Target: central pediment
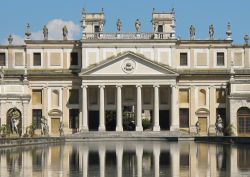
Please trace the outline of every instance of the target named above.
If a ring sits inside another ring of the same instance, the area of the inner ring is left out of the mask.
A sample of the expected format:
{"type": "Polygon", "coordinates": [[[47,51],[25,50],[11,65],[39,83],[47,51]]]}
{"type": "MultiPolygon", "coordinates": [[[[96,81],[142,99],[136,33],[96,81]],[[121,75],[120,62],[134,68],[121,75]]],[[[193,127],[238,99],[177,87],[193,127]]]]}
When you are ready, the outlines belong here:
{"type": "Polygon", "coordinates": [[[83,76],[165,76],[163,75],[170,76],[177,76],[179,75],[168,66],[160,64],[148,59],[142,55],[131,52],[126,52],[110,59],[105,60],[105,61],[94,66],[91,66],[84,70],[78,75],[83,76]]]}

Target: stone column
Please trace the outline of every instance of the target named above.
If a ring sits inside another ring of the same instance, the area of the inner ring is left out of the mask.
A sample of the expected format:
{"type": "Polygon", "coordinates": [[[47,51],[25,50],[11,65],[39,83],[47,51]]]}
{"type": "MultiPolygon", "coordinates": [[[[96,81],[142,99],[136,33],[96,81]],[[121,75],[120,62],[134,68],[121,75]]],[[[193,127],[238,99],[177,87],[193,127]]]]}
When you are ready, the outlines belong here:
{"type": "Polygon", "coordinates": [[[137,114],[136,118],[137,116],[136,125],[136,131],[143,131],[142,122],[142,115],[141,117],[142,113],[142,105],[141,92],[141,88],[142,86],[140,85],[135,86],[137,87],[137,114]]]}
{"type": "Polygon", "coordinates": [[[173,177],[177,176],[175,177],[179,176],[180,166],[180,156],[178,143],[174,143],[170,145],[171,162],[171,169],[172,175],[173,177]]]}
{"type": "Polygon", "coordinates": [[[101,145],[99,148],[99,152],[100,166],[100,177],[105,177],[105,157],[106,153],[105,155],[106,152],[105,147],[101,145]]]}
{"type": "Polygon", "coordinates": [[[104,85],[100,85],[99,88],[99,131],[105,131],[105,111],[104,104],[105,106],[104,97],[104,90],[105,86],[104,85]]]}
{"type": "Polygon", "coordinates": [[[153,86],[154,88],[154,122],[153,131],[160,131],[159,120],[159,85],[155,85],[153,86]]]}
{"type": "Polygon", "coordinates": [[[82,162],[83,168],[82,166],[83,172],[83,177],[88,177],[88,161],[89,151],[88,147],[84,147],[83,151],[83,155],[82,159],[83,158],[82,162]]]}
{"type": "Polygon", "coordinates": [[[117,177],[122,177],[123,163],[122,165],[123,157],[123,148],[122,144],[120,144],[116,146],[116,153],[117,167],[117,177]]]}
{"type": "Polygon", "coordinates": [[[88,108],[87,103],[88,105],[87,98],[87,87],[89,86],[85,85],[82,85],[82,119],[80,119],[80,131],[88,131],[88,108]]]}
{"type": "Polygon", "coordinates": [[[142,177],[142,165],[143,151],[143,146],[140,144],[136,146],[136,155],[137,169],[137,177],[142,177]]]}
{"type": "Polygon", "coordinates": [[[190,100],[190,124],[191,122],[190,127],[190,133],[194,133],[196,134],[197,132],[196,127],[196,123],[198,120],[198,116],[197,118],[195,111],[196,113],[196,97],[197,99],[195,92],[196,88],[195,90],[195,86],[191,86],[190,91],[190,98],[189,96],[190,100]]]}
{"type": "Polygon", "coordinates": [[[209,135],[215,135],[216,131],[215,131],[216,115],[216,107],[215,109],[216,99],[215,101],[216,97],[216,90],[214,86],[210,86],[212,87],[209,87],[209,113],[210,111],[209,116],[209,135]]]}
{"type": "Polygon", "coordinates": [[[160,144],[153,144],[153,149],[154,165],[154,177],[159,177],[160,173],[160,144]]]}
{"type": "Polygon", "coordinates": [[[117,113],[116,113],[117,115],[116,118],[117,116],[116,121],[116,131],[123,131],[122,118],[122,89],[121,91],[122,86],[120,85],[118,85],[116,86],[117,90],[117,104],[116,102],[117,106],[117,113]]]}
{"type": "Polygon", "coordinates": [[[62,121],[64,125],[64,134],[70,134],[69,123],[69,110],[67,106],[69,98],[69,89],[67,87],[63,87],[63,102],[62,100],[63,104],[62,103],[63,110],[62,108],[63,112],[62,121]]]}
{"type": "Polygon", "coordinates": [[[179,130],[179,113],[178,96],[178,90],[176,85],[171,85],[171,123],[170,130],[173,131],[179,130]]]}

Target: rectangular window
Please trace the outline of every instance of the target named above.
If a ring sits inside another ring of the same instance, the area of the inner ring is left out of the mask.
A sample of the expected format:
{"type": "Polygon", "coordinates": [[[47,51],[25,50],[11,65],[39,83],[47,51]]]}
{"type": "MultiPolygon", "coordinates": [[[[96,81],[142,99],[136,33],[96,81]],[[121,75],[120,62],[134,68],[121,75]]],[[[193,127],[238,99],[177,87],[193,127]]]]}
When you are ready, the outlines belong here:
{"type": "Polygon", "coordinates": [[[41,53],[34,53],[33,56],[33,66],[41,66],[41,53]]]}
{"type": "Polygon", "coordinates": [[[79,90],[77,89],[73,89],[69,90],[69,104],[79,104],[79,90]]]}
{"type": "Polygon", "coordinates": [[[224,57],[224,53],[222,52],[218,52],[217,55],[217,66],[224,66],[225,64],[224,57]]]}
{"type": "Polygon", "coordinates": [[[188,58],[187,53],[180,53],[180,66],[187,66],[188,64],[188,58]]]}
{"type": "Polygon", "coordinates": [[[225,103],[226,101],[226,93],[225,89],[216,89],[216,102],[219,103],[225,103]]]}
{"type": "Polygon", "coordinates": [[[100,26],[96,25],[97,26],[94,26],[95,33],[99,33],[100,31],[100,26]]]}
{"type": "Polygon", "coordinates": [[[179,103],[189,103],[189,90],[187,89],[180,89],[179,92],[179,103]]]}
{"type": "Polygon", "coordinates": [[[158,32],[161,33],[163,32],[163,25],[158,25],[158,32]]]}
{"type": "Polygon", "coordinates": [[[6,54],[4,53],[0,53],[0,66],[5,66],[6,64],[6,54]]]}
{"type": "Polygon", "coordinates": [[[70,109],[69,112],[69,128],[74,129],[80,128],[79,127],[79,109],[70,109]]]}
{"type": "Polygon", "coordinates": [[[189,109],[187,108],[181,108],[179,111],[180,124],[180,128],[189,128],[189,109]]]}
{"type": "Polygon", "coordinates": [[[78,53],[76,52],[72,52],[70,55],[70,64],[71,66],[75,66],[78,65],[78,53]]]}
{"type": "Polygon", "coordinates": [[[32,90],[32,104],[34,105],[38,105],[42,104],[42,90],[32,90]]]}
{"type": "Polygon", "coordinates": [[[41,123],[42,113],[42,109],[33,109],[32,112],[32,121],[36,128],[37,129],[41,129],[41,123]]]}

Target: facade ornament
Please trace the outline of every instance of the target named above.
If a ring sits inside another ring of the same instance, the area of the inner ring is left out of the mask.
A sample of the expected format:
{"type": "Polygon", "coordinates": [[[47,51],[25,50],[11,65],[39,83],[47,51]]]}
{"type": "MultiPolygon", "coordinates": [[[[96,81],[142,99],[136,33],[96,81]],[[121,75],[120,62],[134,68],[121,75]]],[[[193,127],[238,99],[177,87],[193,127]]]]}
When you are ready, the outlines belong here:
{"type": "Polygon", "coordinates": [[[27,23],[26,28],[25,37],[26,35],[26,40],[29,40],[31,35],[31,32],[29,23],[27,23]]]}
{"type": "Polygon", "coordinates": [[[81,21],[82,25],[81,23],[82,31],[82,38],[83,40],[86,36],[86,32],[85,30],[86,28],[86,23],[85,25],[86,21],[85,23],[86,13],[86,11],[83,7],[82,12],[82,19],[81,21]]]}
{"type": "Polygon", "coordinates": [[[44,25],[43,30],[44,40],[48,40],[48,29],[46,25],[44,25]]]}
{"type": "Polygon", "coordinates": [[[249,36],[247,35],[244,36],[245,45],[248,46],[249,38],[249,36]]]}
{"type": "Polygon", "coordinates": [[[234,62],[235,61],[231,60],[231,65],[230,72],[231,76],[230,77],[230,81],[233,81],[234,79],[235,70],[234,69],[234,62]]]}
{"type": "Polygon", "coordinates": [[[133,73],[136,67],[136,64],[134,60],[130,59],[126,59],[126,61],[125,59],[122,65],[122,68],[125,73],[129,74],[133,73]]]}
{"type": "Polygon", "coordinates": [[[138,34],[140,32],[141,28],[141,24],[139,20],[140,19],[136,19],[135,25],[136,31],[138,34]]]}
{"type": "Polygon", "coordinates": [[[195,125],[196,129],[197,136],[198,135],[200,135],[200,129],[201,131],[200,126],[199,120],[198,120],[195,125]]]}
{"type": "Polygon", "coordinates": [[[121,20],[119,19],[121,18],[118,18],[117,23],[117,32],[121,32],[122,24],[121,20]]]}
{"type": "Polygon", "coordinates": [[[1,67],[0,75],[1,79],[0,77],[2,83],[4,80],[4,69],[5,68],[1,67]]]}
{"type": "Polygon", "coordinates": [[[24,80],[22,81],[27,82],[28,82],[28,78],[27,75],[28,77],[27,64],[24,69],[24,80]]]}
{"type": "Polygon", "coordinates": [[[232,40],[232,36],[230,35],[232,35],[232,31],[230,22],[228,22],[226,34],[227,34],[227,40],[232,40]]]}
{"type": "Polygon", "coordinates": [[[100,32],[103,32],[104,30],[104,23],[102,21],[99,26],[100,32]]]}
{"type": "Polygon", "coordinates": [[[215,31],[214,26],[212,23],[209,27],[209,39],[212,40],[214,39],[214,33],[215,31]]]}
{"type": "Polygon", "coordinates": [[[215,122],[216,135],[218,136],[222,136],[223,134],[224,124],[222,119],[220,115],[218,113],[216,123],[215,122]]]}
{"type": "Polygon", "coordinates": [[[12,45],[13,41],[13,38],[11,34],[10,34],[8,38],[9,45],[12,45]]]}
{"type": "Polygon", "coordinates": [[[194,40],[195,39],[195,35],[196,31],[194,26],[192,25],[191,25],[189,30],[190,32],[190,40],[194,40]]]}
{"type": "Polygon", "coordinates": [[[65,25],[62,30],[63,32],[63,40],[67,40],[68,38],[68,30],[66,26],[67,25],[65,25]]]}

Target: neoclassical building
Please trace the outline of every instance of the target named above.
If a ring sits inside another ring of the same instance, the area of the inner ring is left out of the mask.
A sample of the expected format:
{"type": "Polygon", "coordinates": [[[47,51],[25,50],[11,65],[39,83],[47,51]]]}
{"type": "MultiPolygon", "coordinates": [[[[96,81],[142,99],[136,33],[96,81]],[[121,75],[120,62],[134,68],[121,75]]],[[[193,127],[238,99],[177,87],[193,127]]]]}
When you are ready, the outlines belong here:
{"type": "Polygon", "coordinates": [[[246,136],[250,134],[250,52],[248,44],[248,35],[245,36],[245,45],[233,45],[231,27],[228,23],[225,39],[219,40],[214,37],[214,27],[210,25],[208,39],[201,40],[195,39],[195,26],[190,26],[190,40],[177,39],[175,31],[175,12],[165,13],[152,12],[152,32],[141,32],[141,25],[138,19],[135,24],[135,32],[127,33],[122,32],[122,21],[118,19],[116,32],[112,33],[105,32],[105,15],[103,11],[99,13],[89,13],[83,10],[82,17],[82,38],[78,40],[67,40],[67,28],[63,30],[62,40],[48,40],[48,30],[44,26],[44,40],[30,40],[30,31],[26,32],[25,45],[12,45],[12,37],[9,38],[9,45],[0,45],[1,84],[0,99],[0,116],[1,124],[11,124],[13,114],[24,134],[26,127],[33,123],[40,132],[41,126],[41,118],[43,117],[47,120],[50,135],[58,135],[60,122],[64,123],[64,133],[70,134],[82,131],[127,131],[124,127],[124,113],[134,118],[132,131],[143,131],[143,120],[149,120],[152,131],[164,131],[162,130],[196,132],[196,124],[199,120],[201,134],[212,136],[215,132],[215,125],[218,115],[222,118],[225,126],[234,125],[234,135],[246,136]]]}

